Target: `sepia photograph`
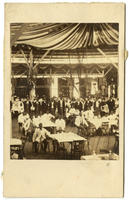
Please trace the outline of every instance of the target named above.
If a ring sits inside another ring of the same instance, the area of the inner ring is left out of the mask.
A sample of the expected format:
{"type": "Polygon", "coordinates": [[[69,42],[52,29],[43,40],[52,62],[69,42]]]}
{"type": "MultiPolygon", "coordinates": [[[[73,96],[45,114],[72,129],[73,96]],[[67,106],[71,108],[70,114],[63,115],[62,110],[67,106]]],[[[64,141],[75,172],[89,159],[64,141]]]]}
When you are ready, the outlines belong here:
{"type": "Polygon", "coordinates": [[[5,8],[4,39],[4,137],[4,150],[3,191],[4,197],[37,198],[99,198],[114,198],[123,197],[124,193],[124,170],[125,142],[129,139],[125,139],[124,126],[125,120],[124,116],[125,112],[124,108],[125,82],[125,61],[127,57],[127,53],[125,45],[125,3],[6,3],[5,8]]]}
{"type": "Polygon", "coordinates": [[[11,80],[11,95],[10,104],[11,124],[10,147],[10,159],[18,159],[71,160],[119,160],[119,81],[119,57],[118,53],[119,39],[119,23],[11,23],[10,28],[11,80]]]}

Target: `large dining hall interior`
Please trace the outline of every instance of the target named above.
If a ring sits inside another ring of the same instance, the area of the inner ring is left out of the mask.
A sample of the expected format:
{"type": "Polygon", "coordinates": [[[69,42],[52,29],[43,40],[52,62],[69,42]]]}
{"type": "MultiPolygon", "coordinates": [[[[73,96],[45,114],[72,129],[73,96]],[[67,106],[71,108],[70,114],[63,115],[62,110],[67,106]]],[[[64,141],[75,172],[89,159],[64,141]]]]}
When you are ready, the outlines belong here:
{"type": "Polygon", "coordinates": [[[10,23],[10,30],[11,67],[11,86],[10,109],[11,122],[12,126],[10,136],[10,159],[28,159],[61,160],[119,160],[119,67],[118,58],[119,36],[119,25],[116,23],[10,23]]]}

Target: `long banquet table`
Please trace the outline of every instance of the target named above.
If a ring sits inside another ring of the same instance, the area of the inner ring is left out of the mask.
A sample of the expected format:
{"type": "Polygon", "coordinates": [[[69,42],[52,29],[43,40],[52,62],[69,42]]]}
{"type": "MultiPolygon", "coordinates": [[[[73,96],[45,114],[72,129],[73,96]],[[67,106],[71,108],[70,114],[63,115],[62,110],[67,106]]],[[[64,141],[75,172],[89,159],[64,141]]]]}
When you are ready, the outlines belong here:
{"type": "Polygon", "coordinates": [[[54,141],[52,142],[56,141],[57,142],[56,147],[57,147],[57,151],[54,152],[58,152],[58,145],[61,146],[63,146],[64,149],[67,149],[67,152],[71,153],[72,156],[73,145],[76,145],[73,143],[82,142],[87,142],[87,139],[84,138],[74,133],[70,132],[61,132],[63,133],[54,134],[50,134],[49,137],[50,138],[54,141]]]}
{"type": "Polygon", "coordinates": [[[86,139],[85,138],[78,135],[74,133],[70,132],[66,133],[68,132],[61,132],[63,133],[54,134],[50,135],[50,138],[58,141],[59,143],[70,142],[84,141],[88,140],[86,139]]]}

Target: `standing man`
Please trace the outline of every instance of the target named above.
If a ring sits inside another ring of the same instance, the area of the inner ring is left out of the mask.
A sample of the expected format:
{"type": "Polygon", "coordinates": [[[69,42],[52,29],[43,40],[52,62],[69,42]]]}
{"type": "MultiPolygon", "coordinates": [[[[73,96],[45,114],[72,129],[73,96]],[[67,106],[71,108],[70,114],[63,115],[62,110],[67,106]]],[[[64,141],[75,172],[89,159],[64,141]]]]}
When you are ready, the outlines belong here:
{"type": "Polygon", "coordinates": [[[43,113],[43,106],[42,108],[43,99],[41,98],[39,99],[38,110],[40,115],[44,114],[43,113]]]}

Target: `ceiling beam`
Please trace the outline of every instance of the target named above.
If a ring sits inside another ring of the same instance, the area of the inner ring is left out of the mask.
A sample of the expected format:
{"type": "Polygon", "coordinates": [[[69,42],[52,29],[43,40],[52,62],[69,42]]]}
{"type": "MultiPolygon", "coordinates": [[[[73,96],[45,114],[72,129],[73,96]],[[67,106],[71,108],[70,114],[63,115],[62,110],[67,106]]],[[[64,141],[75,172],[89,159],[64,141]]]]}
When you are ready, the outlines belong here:
{"type": "Polygon", "coordinates": [[[112,68],[112,66],[111,66],[104,75],[106,76],[111,70],[112,68]]]}
{"type": "Polygon", "coordinates": [[[115,63],[111,61],[113,60],[109,59],[111,58],[109,57],[99,48],[96,49],[104,56],[104,57],[108,59],[113,66],[117,69],[118,69],[118,65],[116,63],[118,63],[118,61],[115,63]]]}
{"type": "MultiPolygon", "coordinates": [[[[60,65],[65,64],[63,65],[67,64],[71,65],[69,64],[110,64],[114,65],[114,63],[118,63],[118,56],[114,56],[114,55],[108,57],[107,55],[107,57],[101,56],[98,57],[98,56],[87,57],[83,59],[81,63],[78,60],[78,58],[73,58],[72,60],[72,57],[69,63],[69,59],[65,58],[61,59],[62,58],[57,58],[50,60],[49,58],[45,58],[45,55],[43,55],[43,60],[37,61],[35,60],[36,65],[34,66],[37,67],[37,65],[42,64],[62,64],[60,65]]],[[[15,63],[20,64],[26,63],[24,57],[23,58],[21,57],[12,57],[11,59],[11,63],[15,63]]]]}
{"type": "MultiPolygon", "coordinates": [[[[65,74],[54,74],[53,76],[53,73],[50,77],[50,74],[44,74],[42,75],[37,75],[34,77],[39,78],[51,78],[49,77],[53,78],[51,77],[63,78],[70,78],[70,76],[67,76],[65,77],[65,74]]],[[[86,74],[82,74],[81,77],[82,78],[101,78],[105,75],[101,74],[88,74],[86,77],[86,74]]],[[[12,78],[27,78],[27,75],[21,74],[23,75],[12,75],[12,78]]],[[[78,78],[78,75],[77,74],[73,74],[72,77],[73,78],[78,78]]]]}
{"type": "Polygon", "coordinates": [[[44,59],[50,51],[51,50],[47,50],[45,53],[45,54],[42,55],[42,56],[37,62],[34,66],[33,69],[34,69],[42,62],[43,62],[44,59]]]}
{"type": "Polygon", "coordinates": [[[28,67],[29,69],[30,67],[30,65],[26,56],[23,50],[21,48],[20,50],[24,59],[24,63],[26,63],[28,67]]]}

